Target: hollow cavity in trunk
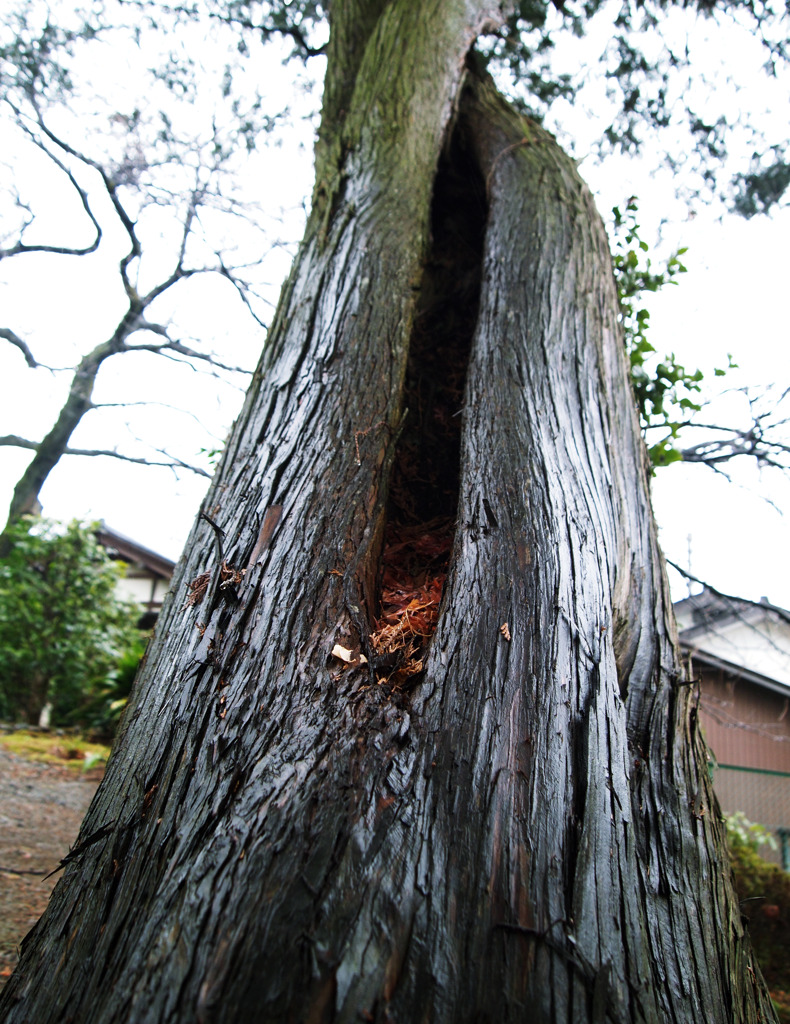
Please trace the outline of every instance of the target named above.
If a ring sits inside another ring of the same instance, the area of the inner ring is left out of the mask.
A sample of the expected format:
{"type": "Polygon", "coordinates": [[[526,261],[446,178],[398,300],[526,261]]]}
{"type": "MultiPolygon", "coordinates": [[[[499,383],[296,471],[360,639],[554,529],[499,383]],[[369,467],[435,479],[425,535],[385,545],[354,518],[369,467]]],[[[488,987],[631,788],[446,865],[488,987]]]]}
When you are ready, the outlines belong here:
{"type": "Polygon", "coordinates": [[[388,679],[402,686],[419,676],[426,650],[435,629],[455,531],[459,492],[461,427],[467,364],[478,315],[482,258],[487,209],[484,181],[471,153],[465,148],[462,131],[456,128],[438,166],[432,205],[431,246],[426,258],[419,302],[410,344],[403,399],[407,413],[394,464],[387,509],[377,597],[376,628],[370,642],[388,679]]]}

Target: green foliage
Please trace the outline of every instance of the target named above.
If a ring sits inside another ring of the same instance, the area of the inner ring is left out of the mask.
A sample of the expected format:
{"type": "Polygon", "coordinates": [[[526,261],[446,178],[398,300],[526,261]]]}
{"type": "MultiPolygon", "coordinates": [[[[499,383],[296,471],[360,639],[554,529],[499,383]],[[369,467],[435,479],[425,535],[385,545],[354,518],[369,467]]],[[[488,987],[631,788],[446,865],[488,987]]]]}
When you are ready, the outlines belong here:
{"type": "Polygon", "coordinates": [[[773,154],[774,160],[766,166],[756,157],[751,173],[738,175],[735,180],[736,193],[733,204],[734,211],[748,219],[760,213],[765,213],[781,199],[790,184],[790,164],[784,158],[781,151],[777,149],[773,154]]]}
{"type": "MultiPolygon", "coordinates": [[[[683,191],[688,199],[732,197],[733,183],[738,194],[732,209],[746,216],[766,211],[783,196],[790,182],[787,164],[780,158],[773,167],[750,174],[736,173],[744,146],[786,154],[783,126],[760,120],[753,108],[748,118],[734,112],[726,90],[718,90],[699,69],[710,65],[703,40],[709,31],[727,30],[733,22],[760,41],[766,58],[763,69],[768,83],[779,78],[790,57],[787,27],[789,4],[773,5],[766,0],[643,0],[612,5],[599,0],[515,0],[502,30],[481,40],[478,45],[503,91],[526,113],[539,121],[550,117],[553,103],[565,100],[578,110],[587,108],[600,125],[600,136],[592,148],[600,157],[614,151],[636,154],[648,140],[659,143],[662,134],[671,140],[661,160],[677,174],[682,168],[683,191]],[[590,83],[604,78],[607,98],[602,102],[599,91],[588,101],[590,83]],[[566,41],[585,37],[591,28],[588,46],[567,51],[566,41]],[[611,24],[601,43],[596,42],[595,23],[611,24]],[[678,27],[685,24],[685,47],[676,45],[678,27]],[[685,134],[686,142],[678,144],[678,132],[685,134]]],[[[546,123],[566,147],[574,143],[564,137],[565,116],[562,106],[555,119],[546,123]]]]}
{"type": "Polygon", "coordinates": [[[124,710],[141,661],[145,653],[149,635],[134,629],[125,648],[121,650],[120,655],[114,667],[106,676],[89,694],[85,694],[76,714],[71,716],[70,721],[74,721],[91,736],[109,740],[114,736],[124,710]]]}
{"type": "Polygon", "coordinates": [[[15,91],[22,95],[60,98],[71,92],[73,85],[69,64],[79,43],[97,38],[101,32],[101,26],[92,13],[75,9],[60,23],[56,22],[48,9],[37,8],[31,0],[6,13],[0,40],[0,92],[15,91]]]}
{"type": "Polygon", "coordinates": [[[75,521],[63,527],[49,521],[25,519],[7,528],[4,537],[10,548],[0,560],[0,714],[2,718],[36,723],[44,704],[52,703],[52,724],[81,723],[95,728],[104,726],[112,702],[128,693],[131,675],[142,653],[143,641],[134,624],[140,610],[116,597],[115,589],[120,571],[99,545],[91,528],[75,521]]]}
{"type": "Polygon", "coordinates": [[[790,962],[786,953],[790,946],[790,875],[777,866],[765,861],[758,852],[765,845],[775,845],[775,841],[766,828],[751,823],[740,812],[726,818],[727,834],[732,863],[735,887],[743,913],[747,917],[750,936],[760,966],[773,997],[780,1021],[790,1023],[790,962]]]}
{"type": "Polygon", "coordinates": [[[223,447],[214,447],[210,448],[202,447],[199,450],[199,454],[205,456],[212,470],[215,470],[224,449],[223,447]]]}
{"type": "Polygon", "coordinates": [[[772,850],[776,850],[778,845],[771,832],[763,826],[752,822],[747,819],[743,812],[736,812],[725,817],[728,841],[731,851],[750,851],[754,853],[759,853],[760,848],[764,846],[772,850]]]}
{"type": "MultiPolygon", "coordinates": [[[[649,247],[639,234],[640,228],[637,220],[638,204],[633,196],[628,200],[624,213],[617,207],[613,208],[614,225],[613,265],[620,306],[620,314],[631,371],[631,377],[643,432],[658,428],[662,435],[658,441],[649,444],[648,451],[653,466],[664,466],[680,460],[682,455],[674,443],[689,414],[701,410],[699,398],[703,373],[700,369],[688,370],[678,362],[674,352],[659,358],[647,335],[650,325],[650,312],[643,304],[644,295],[658,291],[668,284],[677,284],[677,277],[687,271],[680,258],[688,251],[683,247],[671,255],[663,267],[656,269],[648,255],[649,247]]],[[[727,369],[715,369],[714,374],[721,377],[727,369]]],[[[735,366],[728,356],[728,368],[735,366]]]]}

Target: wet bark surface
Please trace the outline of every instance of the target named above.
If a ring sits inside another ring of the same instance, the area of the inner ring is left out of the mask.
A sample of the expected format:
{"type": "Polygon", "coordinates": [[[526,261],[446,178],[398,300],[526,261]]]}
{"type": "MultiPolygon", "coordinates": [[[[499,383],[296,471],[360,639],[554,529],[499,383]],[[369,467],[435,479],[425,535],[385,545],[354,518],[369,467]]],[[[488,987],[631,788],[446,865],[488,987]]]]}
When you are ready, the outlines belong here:
{"type": "Polygon", "coordinates": [[[481,5],[447,4],[442,11],[393,2],[370,29],[338,145],[325,140],[312,219],[249,396],[178,572],[102,786],[83,825],[80,847],[5,992],[6,1020],[135,1021],[752,1021],[773,1019],[734,902],[701,739],[676,656],[669,600],[649,506],[645,460],[625,367],[606,237],[587,190],[550,136],[512,112],[463,58],[486,15],[481,5]],[[445,530],[450,508],[452,542],[436,628],[406,686],[375,665],[387,523],[445,530]],[[355,655],[348,662],[332,655],[336,645],[355,655]]]}

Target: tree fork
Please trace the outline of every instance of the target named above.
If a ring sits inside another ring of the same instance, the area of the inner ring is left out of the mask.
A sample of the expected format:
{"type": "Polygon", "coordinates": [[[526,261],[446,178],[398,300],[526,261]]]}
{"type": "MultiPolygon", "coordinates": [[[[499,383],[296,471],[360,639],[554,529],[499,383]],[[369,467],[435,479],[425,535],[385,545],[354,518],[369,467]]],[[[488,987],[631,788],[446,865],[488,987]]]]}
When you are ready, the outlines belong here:
{"type": "Polygon", "coordinates": [[[484,18],[476,4],[417,5],[392,0],[368,35],[344,122],[338,172],[310,223],[259,369],[203,510],[223,535],[224,581],[207,521],[196,522],[107,770],[70,862],[1,999],[6,1021],[142,1021],[616,1021],[772,1020],[732,891],[702,744],[680,678],[669,602],[647,496],[645,459],[628,382],[605,232],[572,163],[538,127],[519,117],[462,61],[484,18]],[[421,495],[401,462],[386,504],[386,478],[407,392],[420,374],[417,339],[439,286],[425,275],[433,191],[435,221],[454,184],[435,175],[453,117],[459,132],[446,149],[452,165],[466,152],[465,180],[483,187],[470,355],[453,356],[454,373],[466,363],[456,525],[441,614],[416,685],[401,698],[371,681],[363,666],[341,671],[330,651],[377,615],[374,585],[386,509],[409,495],[431,511],[432,489],[421,495]],[[203,593],[188,585],[209,573],[203,593]]]}

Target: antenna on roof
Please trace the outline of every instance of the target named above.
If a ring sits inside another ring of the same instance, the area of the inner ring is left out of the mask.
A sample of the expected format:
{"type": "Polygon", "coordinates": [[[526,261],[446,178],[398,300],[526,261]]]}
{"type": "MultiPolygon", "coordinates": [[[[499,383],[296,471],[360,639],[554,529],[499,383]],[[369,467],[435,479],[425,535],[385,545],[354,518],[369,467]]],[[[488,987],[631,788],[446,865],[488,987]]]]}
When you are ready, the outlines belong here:
{"type": "Polygon", "coordinates": [[[692,597],[692,588],[693,584],[691,576],[692,576],[692,535],[690,532],[687,536],[687,568],[689,576],[687,578],[687,583],[688,597],[692,597]]]}

